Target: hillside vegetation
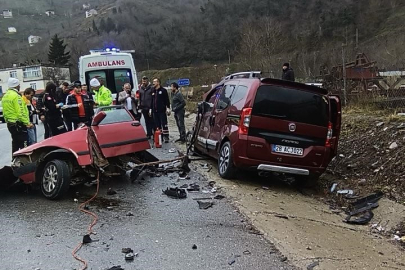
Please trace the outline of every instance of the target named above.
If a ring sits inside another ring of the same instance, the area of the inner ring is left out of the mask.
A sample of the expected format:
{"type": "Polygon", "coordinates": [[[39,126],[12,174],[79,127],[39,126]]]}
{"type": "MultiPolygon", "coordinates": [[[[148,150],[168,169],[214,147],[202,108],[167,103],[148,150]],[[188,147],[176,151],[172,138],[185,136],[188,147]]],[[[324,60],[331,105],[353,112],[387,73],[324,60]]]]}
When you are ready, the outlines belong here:
{"type": "Polygon", "coordinates": [[[78,57],[92,49],[110,46],[136,50],[134,57],[139,70],[160,69],[209,64],[236,63],[243,69],[260,69],[275,77],[279,77],[280,65],[289,60],[299,77],[312,78],[319,74],[319,66],[324,65],[332,66],[341,63],[342,44],[346,45],[346,57],[351,60],[357,52],[364,52],[377,61],[380,68],[403,68],[405,63],[405,49],[404,45],[405,37],[402,33],[405,23],[402,19],[405,14],[405,3],[401,0],[344,0],[340,1],[324,0],[291,0],[287,1],[273,0],[240,0],[236,1],[216,0],[138,0],[90,0],[86,1],[24,0],[15,1],[1,0],[1,9],[13,9],[14,19],[0,19],[1,36],[0,41],[1,66],[8,66],[15,62],[47,61],[46,53],[50,37],[56,33],[65,38],[72,55],[72,67],[74,72],[77,65],[78,57]],[[88,3],[100,13],[96,16],[86,19],[83,3],[88,3]],[[41,43],[33,47],[28,47],[27,36],[38,35],[43,38],[41,43]],[[17,27],[18,34],[7,34],[7,26],[17,27]],[[48,17],[43,13],[49,9],[54,10],[57,15],[48,17]]]}

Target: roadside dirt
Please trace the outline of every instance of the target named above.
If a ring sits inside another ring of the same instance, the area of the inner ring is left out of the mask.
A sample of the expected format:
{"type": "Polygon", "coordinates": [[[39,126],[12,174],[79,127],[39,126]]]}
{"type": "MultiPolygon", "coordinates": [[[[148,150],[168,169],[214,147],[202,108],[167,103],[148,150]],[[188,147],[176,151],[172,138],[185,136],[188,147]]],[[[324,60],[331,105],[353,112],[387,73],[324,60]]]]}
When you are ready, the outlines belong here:
{"type": "MultiPolygon", "coordinates": [[[[216,162],[212,160],[193,162],[192,167],[212,181],[223,190],[224,194],[233,201],[238,210],[249,218],[254,226],[282,252],[292,263],[301,268],[305,269],[313,263],[320,262],[314,269],[405,269],[405,263],[402,258],[403,250],[399,245],[400,241],[390,240],[395,233],[402,233],[400,224],[404,219],[405,205],[392,201],[391,193],[380,201],[380,206],[374,210],[374,217],[369,225],[363,226],[350,225],[343,222],[345,215],[337,197],[328,193],[330,183],[337,182],[339,188],[350,187],[362,195],[374,190],[375,186],[371,184],[359,186],[352,184],[361,179],[364,172],[360,168],[366,165],[361,161],[370,159],[358,158],[358,169],[355,175],[347,174],[343,177],[339,172],[343,169],[337,159],[333,165],[334,175],[328,174],[323,177],[319,191],[309,190],[301,191],[275,178],[260,178],[254,173],[245,173],[239,174],[237,179],[230,181],[222,179],[217,174],[216,162]],[[330,203],[338,204],[338,211],[330,209],[330,203]],[[208,163],[212,170],[202,169],[202,163],[208,163]]],[[[359,136],[359,140],[354,139],[354,144],[341,143],[340,154],[355,150],[354,145],[365,138],[359,136]]],[[[169,123],[172,138],[177,138],[178,134],[174,121],[171,116],[169,123]]],[[[342,140],[346,140],[348,136],[354,136],[356,128],[349,130],[345,126],[342,135],[342,140]]],[[[186,125],[189,130],[195,119],[195,115],[190,115],[186,120],[186,125]]],[[[378,144],[385,145],[382,141],[376,139],[378,144]]],[[[179,149],[185,150],[185,146],[180,144],[179,149]]],[[[377,155],[369,154],[371,159],[377,155]]],[[[368,157],[366,153],[362,157],[368,157]]],[[[357,123],[358,119],[352,122],[357,123]]]]}

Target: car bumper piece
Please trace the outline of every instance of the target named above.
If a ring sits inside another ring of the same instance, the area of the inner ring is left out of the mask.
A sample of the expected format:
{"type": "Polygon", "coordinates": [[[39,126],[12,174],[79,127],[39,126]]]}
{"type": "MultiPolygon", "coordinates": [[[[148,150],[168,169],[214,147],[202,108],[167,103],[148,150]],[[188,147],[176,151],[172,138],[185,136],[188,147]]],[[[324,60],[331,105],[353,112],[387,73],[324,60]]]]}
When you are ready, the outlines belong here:
{"type": "Polygon", "coordinates": [[[257,169],[260,170],[265,171],[269,171],[274,172],[291,174],[300,175],[308,175],[310,174],[309,170],[296,168],[279,166],[272,165],[260,164],[257,169]]]}

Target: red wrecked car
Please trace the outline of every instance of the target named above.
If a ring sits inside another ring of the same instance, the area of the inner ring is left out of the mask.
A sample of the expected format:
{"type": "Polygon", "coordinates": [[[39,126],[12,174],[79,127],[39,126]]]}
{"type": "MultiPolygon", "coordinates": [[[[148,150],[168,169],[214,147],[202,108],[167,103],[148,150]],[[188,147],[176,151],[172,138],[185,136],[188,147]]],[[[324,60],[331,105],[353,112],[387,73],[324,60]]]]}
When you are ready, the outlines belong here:
{"type": "Polygon", "coordinates": [[[93,180],[99,171],[108,176],[123,175],[130,169],[129,162],[138,163],[153,162],[159,160],[145,150],[151,148],[143,128],[139,122],[135,120],[127,110],[120,106],[110,106],[98,109],[90,127],[84,125],[76,130],[50,138],[18,151],[13,154],[14,158],[12,164],[13,174],[27,184],[35,183],[40,185],[43,195],[49,199],[56,199],[61,197],[68,189],[70,185],[93,180]]]}

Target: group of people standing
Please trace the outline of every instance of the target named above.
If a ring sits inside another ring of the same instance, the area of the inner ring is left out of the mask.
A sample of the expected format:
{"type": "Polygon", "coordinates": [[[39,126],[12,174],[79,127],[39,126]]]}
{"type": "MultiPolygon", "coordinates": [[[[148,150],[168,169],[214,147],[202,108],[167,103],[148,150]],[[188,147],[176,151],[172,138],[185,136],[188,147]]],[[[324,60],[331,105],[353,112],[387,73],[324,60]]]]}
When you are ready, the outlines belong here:
{"type": "Polygon", "coordinates": [[[44,124],[45,133],[44,135],[45,139],[54,136],[59,135],[77,128],[82,124],[90,124],[94,113],[93,107],[98,105],[103,106],[111,105],[112,99],[110,90],[103,86],[97,78],[91,79],[90,84],[95,93],[95,97],[87,91],[87,85],[82,85],[80,81],[76,81],[72,84],[64,83],[59,88],[52,82],[47,83],[45,90],[42,94],[38,96],[36,106],[32,102],[35,92],[33,88],[28,88],[21,92],[19,79],[14,78],[9,78],[8,83],[8,89],[2,99],[3,107],[3,115],[12,138],[12,153],[37,142],[36,125],[38,122],[38,117],[44,124]]]}
{"type": "Polygon", "coordinates": [[[94,114],[93,108],[96,103],[93,98],[92,94],[88,93],[87,89],[87,85],[82,85],[80,81],[76,81],[71,84],[63,83],[59,89],[55,84],[51,82],[47,84],[43,95],[38,98],[37,109],[41,120],[44,124],[45,130],[45,138],[62,134],[68,131],[71,131],[78,128],[82,124],[90,124],[91,121],[94,114]]]}
{"type": "Polygon", "coordinates": [[[149,81],[148,77],[143,77],[139,91],[139,104],[138,104],[145,121],[147,136],[152,137],[156,129],[161,130],[164,143],[169,142],[169,133],[167,116],[170,116],[172,110],[173,111],[177,126],[179,130],[180,136],[175,142],[186,142],[186,135],[184,121],[185,110],[186,102],[183,96],[179,90],[179,87],[177,83],[171,83],[172,101],[170,102],[169,94],[165,88],[161,86],[161,82],[159,78],[154,78],[151,85],[149,81]]]}
{"type": "MultiPolygon", "coordinates": [[[[77,129],[82,124],[90,124],[94,114],[94,107],[113,105],[112,93],[104,84],[103,80],[99,78],[93,78],[90,82],[91,92],[87,91],[87,85],[82,85],[81,81],[76,81],[71,84],[64,82],[59,88],[52,81],[47,84],[43,93],[37,97],[36,107],[31,103],[36,91],[30,87],[21,92],[19,80],[15,78],[8,78],[8,90],[2,99],[4,118],[12,138],[12,153],[37,142],[36,126],[38,122],[38,118],[43,122],[45,131],[44,139],[77,129]]],[[[117,102],[125,107],[133,116],[136,120],[140,121],[143,115],[145,123],[147,136],[151,139],[157,129],[161,130],[163,142],[169,142],[168,117],[173,110],[180,136],[175,142],[186,142],[184,119],[186,102],[180,91],[177,83],[171,83],[171,101],[167,90],[161,86],[160,79],[156,78],[150,83],[148,77],[143,77],[137,94],[133,94],[131,83],[124,84],[122,91],[117,94],[117,102]]]]}

